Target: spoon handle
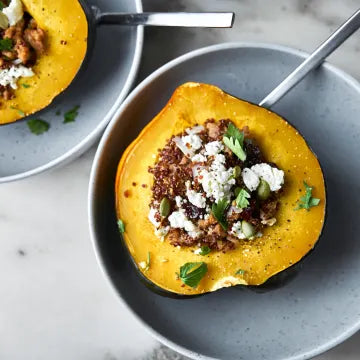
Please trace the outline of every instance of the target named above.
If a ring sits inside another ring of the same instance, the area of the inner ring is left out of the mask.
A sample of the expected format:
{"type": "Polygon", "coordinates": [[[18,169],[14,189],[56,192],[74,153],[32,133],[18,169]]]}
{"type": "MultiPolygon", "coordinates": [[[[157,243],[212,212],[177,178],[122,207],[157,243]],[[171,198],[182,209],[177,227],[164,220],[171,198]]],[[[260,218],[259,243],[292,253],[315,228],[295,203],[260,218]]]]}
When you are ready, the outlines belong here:
{"type": "Polygon", "coordinates": [[[152,12],[144,13],[101,13],[97,12],[96,17],[97,23],[100,24],[134,26],[134,25],[157,26],[186,27],[200,27],[223,28],[228,28],[232,27],[234,20],[234,13],[230,12],[195,13],[176,12],[172,13],[156,13],[152,12]]]}
{"type": "Polygon", "coordinates": [[[305,60],[291,73],[273,90],[259,103],[259,105],[266,108],[270,108],[305,77],[308,73],[321,64],[324,60],[329,55],[360,27],[360,8],[324,42],[305,60]]]}

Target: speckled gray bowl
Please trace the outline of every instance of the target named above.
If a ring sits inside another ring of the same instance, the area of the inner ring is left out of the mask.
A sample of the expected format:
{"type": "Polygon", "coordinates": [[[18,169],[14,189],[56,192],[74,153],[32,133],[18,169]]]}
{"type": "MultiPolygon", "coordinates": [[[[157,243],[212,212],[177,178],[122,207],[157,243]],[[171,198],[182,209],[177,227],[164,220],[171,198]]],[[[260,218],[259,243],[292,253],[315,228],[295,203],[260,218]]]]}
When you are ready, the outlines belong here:
{"type": "MultiPolygon", "coordinates": [[[[136,76],[140,61],[143,42],[143,27],[134,27],[107,26],[96,29],[95,47],[91,51],[85,70],[75,82],[48,107],[44,110],[29,118],[40,118],[49,122],[51,126],[49,131],[38,137],[29,131],[26,120],[0,127],[0,183],[22,179],[70,161],[85,152],[100,136],[114,113],[118,108],[131,88],[136,76]],[[76,105],[81,105],[79,115],[73,123],[63,124],[63,116],[56,116],[57,109],[63,113],[72,108],[76,105]]],[[[141,0],[96,0],[90,2],[104,11],[142,12],[141,0]]]]}
{"type": "Polygon", "coordinates": [[[327,179],[328,191],[328,219],[321,241],[309,257],[303,261],[300,274],[284,287],[265,293],[258,293],[242,288],[230,288],[197,298],[182,300],[169,299],[153,293],[142,284],[122,247],[115,220],[114,205],[114,183],[117,164],[124,149],[140,130],[164,105],[176,86],[189,80],[212,83],[237,96],[256,103],[278,84],[280,80],[299,64],[306,55],[302,52],[277,45],[251,44],[224,44],[194,51],[167,64],[151,75],[134,90],[113,118],[100,143],[92,170],[89,194],[89,217],[91,234],[100,265],[117,293],[157,339],[181,353],[195,359],[240,359],[253,360],[306,359],[325,351],[346,339],[360,328],[360,223],[358,219],[360,207],[359,187],[360,165],[358,160],[360,127],[360,85],[353,79],[328,63],[310,75],[275,106],[274,110],[292,122],[303,134],[319,157],[327,179]]]}

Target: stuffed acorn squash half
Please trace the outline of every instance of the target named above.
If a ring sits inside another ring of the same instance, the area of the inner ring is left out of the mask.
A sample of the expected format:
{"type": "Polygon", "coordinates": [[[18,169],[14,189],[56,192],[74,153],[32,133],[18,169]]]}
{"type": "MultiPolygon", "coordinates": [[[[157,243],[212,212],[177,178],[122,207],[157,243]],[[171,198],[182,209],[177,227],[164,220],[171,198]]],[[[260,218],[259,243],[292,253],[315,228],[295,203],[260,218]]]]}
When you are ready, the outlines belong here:
{"type": "Polygon", "coordinates": [[[39,1],[29,0],[1,0],[0,5],[0,125],[10,123],[41,110],[51,103],[55,97],[68,87],[78,72],[86,55],[87,47],[88,25],[86,17],[80,3],[76,0],[65,0],[57,1],[43,0],[39,1]]]}
{"type": "Polygon", "coordinates": [[[313,248],[318,240],[324,224],[326,199],[324,179],[319,162],[298,131],[278,115],[268,110],[236,98],[211,85],[195,83],[187,83],[177,88],[170,100],[157,116],[149,123],[125,151],[119,164],[116,182],[116,204],[119,230],[137,269],[154,289],[161,292],[182,295],[197,295],[236,285],[261,286],[276,274],[284,271],[298,262],[313,248]]]}

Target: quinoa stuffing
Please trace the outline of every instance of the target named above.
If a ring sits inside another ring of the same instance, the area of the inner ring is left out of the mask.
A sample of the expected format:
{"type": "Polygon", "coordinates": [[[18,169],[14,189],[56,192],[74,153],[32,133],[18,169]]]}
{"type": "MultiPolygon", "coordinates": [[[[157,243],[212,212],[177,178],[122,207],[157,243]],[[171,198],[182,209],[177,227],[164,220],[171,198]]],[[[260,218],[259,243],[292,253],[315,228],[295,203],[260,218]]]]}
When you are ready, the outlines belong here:
{"type": "Polygon", "coordinates": [[[161,240],[165,239],[175,246],[207,246],[212,250],[225,251],[234,249],[239,242],[252,240],[262,236],[262,229],[275,224],[280,195],[284,181],[284,172],[277,168],[275,164],[266,162],[261,150],[252,137],[248,127],[238,130],[230,120],[217,121],[210,119],[203,124],[195,126],[169,139],[163,149],[159,149],[157,162],[148,170],[153,176],[152,196],[149,213],[149,219],[155,228],[155,233],[161,240]]]}
{"type": "Polygon", "coordinates": [[[32,69],[38,58],[45,52],[46,46],[46,33],[38,26],[36,22],[26,10],[20,0],[2,0],[0,10],[0,99],[7,100],[14,98],[14,92],[18,87],[18,80],[21,78],[29,78],[35,75],[32,69]]]}

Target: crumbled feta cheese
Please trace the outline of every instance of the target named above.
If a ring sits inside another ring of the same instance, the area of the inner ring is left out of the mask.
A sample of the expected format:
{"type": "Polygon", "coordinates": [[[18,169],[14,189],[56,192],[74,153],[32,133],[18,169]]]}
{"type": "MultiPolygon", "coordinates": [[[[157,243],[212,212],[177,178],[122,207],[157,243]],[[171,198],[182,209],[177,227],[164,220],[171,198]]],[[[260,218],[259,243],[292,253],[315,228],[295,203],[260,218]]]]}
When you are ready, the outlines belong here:
{"type": "Polygon", "coordinates": [[[23,18],[23,6],[21,0],[11,0],[11,1],[8,7],[4,8],[2,11],[7,17],[9,21],[9,25],[12,26],[14,25],[23,18]]]}
{"type": "Polygon", "coordinates": [[[260,182],[259,178],[252,170],[248,168],[244,168],[242,172],[242,175],[243,181],[246,187],[251,191],[252,191],[256,190],[260,182]]]}
{"type": "Polygon", "coordinates": [[[188,135],[181,137],[174,137],[173,141],[174,141],[178,148],[187,156],[192,157],[195,153],[196,150],[200,149],[202,145],[202,141],[200,137],[199,136],[195,134],[190,134],[192,135],[188,135]]]}
{"type": "Polygon", "coordinates": [[[192,169],[193,177],[194,179],[198,177],[200,174],[200,172],[203,168],[204,170],[204,167],[199,165],[195,165],[192,169]]]}
{"type": "Polygon", "coordinates": [[[155,217],[156,213],[157,215],[157,211],[156,209],[151,207],[148,215],[148,218],[153,225],[157,228],[160,226],[160,222],[157,221],[155,217]]]}
{"type": "Polygon", "coordinates": [[[185,129],[185,132],[190,135],[197,134],[204,130],[204,127],[201,125],[197,125],[199,126],[193,126],[195,127],[185,129]]]}
{"type": "Polygon", "coordinates": [[[284,172],[274,167],[272,167],[268,164],[264,163],[260,164],[252,165],[251,169],[257,176],[264,180],[269,184],[270,188],[271,191],[275,191],[280,190],[280,189],[284,182],[284,172]]]}
{"type": "Polygon", "coordinates": [[[176,196],[175,199],[176,204],[178,208],[181,208],[183,201],[182,197],[180,196],[176,196]]]}
{"type": "Polygon", "coordinates": [[[146,269],[147,265],[145,261],[143,261],[139,262],[139,264],[140,268],[145,269],[146,269]]]}
{"type": "Polygon", "coordinates": [[[171,227],[174,228],[183,228],[192,237],[196,237],[200,235],[202,233],[197,228],[186,216],[184,212],[185,211],[180,210],[178,211],[174,211],[168,218],[171,227]]]}
{"type": "Polygon", "coordinates": [[[242,209],[241,209],[235,206],[230,206],[230,207],[227,214],[229,216],[235,213],[238,214],[242,212],[244,210],[242,209]]]}
{"type": "Polygon", "coordinates": [[[201,252],[201,248],[199,248],[195,250],[194,253],[194,254],[199,255],[201,252]]]}
{"type": "Polygon", "coordinates": [[[195,155],[191,158],[192,163],[193,162],[206,162],[207,160],[206,156],[205,156],[201,154],[197,154],[195,155]]]}
{"type": "Polygon", "coordinates": [[[10,68],[6,69],[0,70],[0,85],[6,87],[4,86],[10,85],[12,89],[17,89],[17,82],[20,77],[30,77],[34,76],[34,73],[31,68],[28,68],[21,65],[17,66],[11,66],[10,68]]]}
{"type": "Polygon", "coordinates": [[[206,144],[205,145],[205,155],[210,156],[215,155],[220,153],[224,148],[223,144],[219,141],[214,141],[206,144]]]}
{"type": "Polygon", "coordinates": [[[209,170],[203,169],[200,172],[199,180],[208,198],[213,197],[217,204],[220,199],[225,198],[230,199],[231,193],[231,187],[235,184],[235,180],[233,177],[233,168],[225,169],[225,156],[222,154],[216,154],[209,170]]]}
{"type": "Polygon", "coordinates": [[[241,229],[241,222],[239,221],[234,223],[230,232],[231,234],[240,239],[245,239],[246,237],[243,233],[241,229]]]}
{"type": "Polygon", "coordinates": [[[199,193],[191,189],[190,188],[190,183],[188,180],[185,185],[186,185],[187,191],[186,190],[186,195],[188,198],[189,202],[199,208],[205,208],[206,206],[206,199],[203,195],[202,193],[199,193]]]}
{"type": "Polygon", "coordinates": [[[284,172],[274,167],[271,167],[269,164],[263,163],[254,165],[250,168],[245,168],[242,173],[243,180],[245,184],[250,191],[254,191],[259,186],[260,178],[266,181],[269,185],[271,191],[276,191],[280,189],[284,182],[284,172]]]}

